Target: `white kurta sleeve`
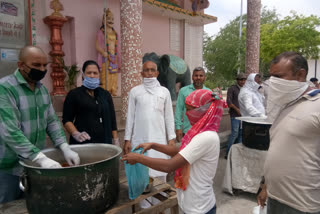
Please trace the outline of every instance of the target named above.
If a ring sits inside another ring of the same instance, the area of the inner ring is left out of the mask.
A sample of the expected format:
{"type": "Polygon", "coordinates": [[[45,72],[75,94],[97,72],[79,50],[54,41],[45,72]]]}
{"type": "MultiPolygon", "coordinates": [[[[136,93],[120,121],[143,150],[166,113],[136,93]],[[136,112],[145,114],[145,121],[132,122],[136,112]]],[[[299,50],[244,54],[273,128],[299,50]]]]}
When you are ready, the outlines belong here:
{"type": "Polygon", "coordinates": [[[126,122],[125,133],[124,140],[131,140],[133,129],[134,122],[135,118],[135,107],[136,109],[135,102],[135,98],[133,90],[131,90],[129,94],[128,106],[126,122]]]}
{"type": "Polygon", "coordinates": [[[245,114],[241,112],[245,112],[251,116],[255,117],[260,116],[263,114],[263,113],[258,110],[253,104],[253,95],[254,94],[245,92],[240,95],[238,99],[241,104],[240,107],[240,111],[243,116],[245,114]],[[245,109],[241,109],[241,106],[244,106],[245,109]]]}
{"type": "Polygon", "coordinates": [[[171,140],[176,138],[176,136],[174,126],[174,119],[173,108],[171,98],[169,91],[167,91],[165,100],[164,111],[166,130],[168,140],[171,140]]]}

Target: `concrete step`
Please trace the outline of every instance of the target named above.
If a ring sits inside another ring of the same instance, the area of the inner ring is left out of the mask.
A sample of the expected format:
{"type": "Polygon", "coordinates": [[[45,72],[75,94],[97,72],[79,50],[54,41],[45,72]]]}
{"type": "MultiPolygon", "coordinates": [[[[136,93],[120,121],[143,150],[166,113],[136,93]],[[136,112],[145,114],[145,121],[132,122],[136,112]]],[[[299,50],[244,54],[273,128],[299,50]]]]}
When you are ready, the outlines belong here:
{"type": "Polygon", "coordinates": [[[220,122],[219,129],[218,133],[219,132],[223,132],[229,130],[231,130],[231,127],[230,116],[226,109],[225,108],[220,122]]]}
{"type": "Polygon", "coordinates": [[[116,109],[115,111],[116,115],[117,126],[118,130],[120,129],[124,129],[125,127],[125,121],[122,120],[121,115],[121,111],[120,109],[116,109]]]}
{"type": "Polygon", "coordinates": [[[226,130],[228,131],[220,132],[218,134],[220,141],[220,148],[225,148],[227,146],[229,135],[230,137],[231,131],[232,130],[226,130]]]}
{"type": "Polygon", "coordinates": [[[121,96],[114,96],[113,98],[112,96],[114,106],[115,108],[115,110],[121,110],[122,104],[122,100],[121,96]]]}

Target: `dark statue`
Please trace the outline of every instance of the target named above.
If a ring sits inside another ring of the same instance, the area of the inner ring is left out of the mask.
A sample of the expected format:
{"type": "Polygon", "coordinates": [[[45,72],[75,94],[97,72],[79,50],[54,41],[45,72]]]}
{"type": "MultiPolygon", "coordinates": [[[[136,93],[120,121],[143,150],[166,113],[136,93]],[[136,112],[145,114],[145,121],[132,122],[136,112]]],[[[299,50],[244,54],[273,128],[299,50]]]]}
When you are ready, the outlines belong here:
{"type": "Polygon", "coordinates": [[[181,83],[181,87],[191,84],[191,81],[190,70],[188,66],[184,60],[174,55],[170,55],[164,54],[166,55],[159,56],[155,53],[154,52],[150,53],[146,53],[143,57],[143,63],[147,61],[152,61],[157,64],[158,69],[159,73],[158,80],[162,86],[166,87],[169,91],[171,96],[171,98],[174,102],[177,98],[176,89],[176,83],[181,83]]]}

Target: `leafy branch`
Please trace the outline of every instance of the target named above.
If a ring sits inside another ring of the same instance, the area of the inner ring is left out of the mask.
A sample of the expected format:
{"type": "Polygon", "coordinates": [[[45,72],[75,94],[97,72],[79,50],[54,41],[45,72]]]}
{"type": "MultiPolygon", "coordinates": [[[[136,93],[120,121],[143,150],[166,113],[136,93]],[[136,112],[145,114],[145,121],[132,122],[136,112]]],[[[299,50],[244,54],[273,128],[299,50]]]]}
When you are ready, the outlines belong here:
{"type": "Polygon", "coordinates": [[[62,66],[62,67],[66,73],[68,77],[66,81],[67,87],[70,89],[74,84],[75,86],[75,80],[80,71],[77,65],[78,64],[73,64],[69,66],[66,65],[64,59],[61,57],[58,58],[58,59],[60,62],[62,66]]]}

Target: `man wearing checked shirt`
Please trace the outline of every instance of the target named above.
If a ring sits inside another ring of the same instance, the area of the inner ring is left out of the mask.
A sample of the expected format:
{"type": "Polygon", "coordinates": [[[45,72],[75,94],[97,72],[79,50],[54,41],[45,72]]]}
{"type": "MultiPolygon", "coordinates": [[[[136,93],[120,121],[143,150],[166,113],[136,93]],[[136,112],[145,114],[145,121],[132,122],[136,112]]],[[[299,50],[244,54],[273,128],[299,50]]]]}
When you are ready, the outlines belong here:
{"type": "Polygon", "coordinates": [[[206,78],[204,69],[201,67],[196,67],[193,71],[192,77],[193,83],[180,89],[177,100],[176,105],[174,118],[175,122],[176,132],[176,138],[178,142],[181,142],[181,140],[183,136],[191,127],[191,126],[187,117],[185,113],[186,111],[185,104],[185,100],[188,95],[192,92],[198,89],[205,89],[210,90],[210,89],[204,86],[204,83],[206,78]]]}
{"type": "Polygon", "coordinates": [[[44,148],[46,135],[47,133],[56,147],[60,149],[69,165],[78,165],[80,161],[78,154],[70,149],[67,143],[64,132],[53,108],[47,89],[39,82],[46,74],[47,59],[46,55],[40,48],[32,46],[27,46],[20,50],[18,65],[18,69],[12,74],[0,79],[0,204],[18,199],[21,195],[19,188],[19,176],[22,170],[18,162],[19,159],[28,159],[34,162],[41,167],[46,168],[58,168],[62,166],[59,163],[45,156],[40,150],[44,148]]]}

